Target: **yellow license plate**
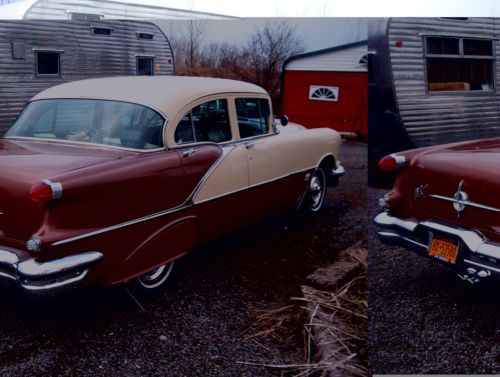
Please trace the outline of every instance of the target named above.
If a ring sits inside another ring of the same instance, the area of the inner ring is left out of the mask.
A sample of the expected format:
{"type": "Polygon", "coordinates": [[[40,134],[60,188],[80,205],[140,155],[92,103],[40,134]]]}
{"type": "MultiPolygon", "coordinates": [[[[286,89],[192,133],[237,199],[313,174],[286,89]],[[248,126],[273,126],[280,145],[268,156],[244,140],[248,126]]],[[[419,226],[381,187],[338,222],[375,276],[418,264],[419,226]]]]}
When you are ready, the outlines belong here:
{"type": "Polygon", "coordinates": [[[459,250],[458,244],[454,243],[450,241],[437,238],[433,237],[430,246],[429,251],[429,255],[446,261],[452,264],[456,264],[458,255],[458,248],[459,250]]]}

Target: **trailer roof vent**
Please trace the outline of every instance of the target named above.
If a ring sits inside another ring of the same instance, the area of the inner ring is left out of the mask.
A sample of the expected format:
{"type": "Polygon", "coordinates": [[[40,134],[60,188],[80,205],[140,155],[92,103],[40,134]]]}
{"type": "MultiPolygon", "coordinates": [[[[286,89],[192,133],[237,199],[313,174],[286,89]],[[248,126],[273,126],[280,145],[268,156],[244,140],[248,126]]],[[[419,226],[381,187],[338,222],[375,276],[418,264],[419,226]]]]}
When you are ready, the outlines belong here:
{"type": "Polygon", "coordinates": [[[141,32],[137,32],[136,35],[137,35],[137,39],[148,40],[152,40],[154,39],[154,35],[153,33],[141,32]]]}
{"type": "Polygon", "coordinates": [[[84,21],[100,21],[103,17],[103,15],[87,13],[77,12],[69,12],[69,17],[71,20],[84,21]]]}
{"type": "Polygon", "coordinates": [[[111,35],[111,34],[113,30],[112,28],[102,27],[92,27],[92,34],[96,35],[100,35],[107,36],[111,35]]]}

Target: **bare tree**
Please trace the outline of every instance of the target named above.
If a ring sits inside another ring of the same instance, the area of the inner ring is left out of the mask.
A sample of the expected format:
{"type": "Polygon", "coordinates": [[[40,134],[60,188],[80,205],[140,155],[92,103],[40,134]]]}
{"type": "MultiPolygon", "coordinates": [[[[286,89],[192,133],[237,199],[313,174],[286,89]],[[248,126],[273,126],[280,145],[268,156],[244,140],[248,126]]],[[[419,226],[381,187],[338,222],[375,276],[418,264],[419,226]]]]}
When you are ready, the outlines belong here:
{"type": "Polygon", "coordinates": [[[200,57],[201,45],[206,27],[206,22],[198,20],[191,20],[187,21],[180,21],[170,22],[165,32],[172,48],[174,56],[174,61],[176,68],[177,74],[184,75],[191,75],[196,74],[196,68],[200,57]]]}
{"type": "Polygon", "coordinates": [[[278,105],[280,82],[280,73],[282,65],[287,57],[303,52],[305,48],[303,42],[292,25],[285,21],[265,24],[249,37],[247,43],[242,46],[225,43],[221,44],[212,43],[202,48],[202,38],[207,23],[198,21],[188,21],[184,32],[170,30],[169,37],[174,51],[177,75],[192,75],[218,77],[243,80],[257,84],[267,90],[272,97],[274,103],[278,105]]]}
{"type": "Polygon", "coordinates": [[[279,96],[280,80],[280,72],[285,59],[290,56],[298,54],[304,51],[305,47],[303,41],[297,34],[295,27],[285,21],[277,23],[268,23],[251,36],[251,38],[242,52],[240,68],[240,74],[243,79],[254,83],[266,89],[271,95],[276,103],[279,96]]]}
{"type": "Polygon", "coordinates": [[[190,75],[193,75],[194,68],[196,67],[198,56],[199,58],[200,46],[203,34],[206,28],[206,22],[198,20],[189,20],[187,27],[187,31],[188,57],[188,64],[190,75]]]}

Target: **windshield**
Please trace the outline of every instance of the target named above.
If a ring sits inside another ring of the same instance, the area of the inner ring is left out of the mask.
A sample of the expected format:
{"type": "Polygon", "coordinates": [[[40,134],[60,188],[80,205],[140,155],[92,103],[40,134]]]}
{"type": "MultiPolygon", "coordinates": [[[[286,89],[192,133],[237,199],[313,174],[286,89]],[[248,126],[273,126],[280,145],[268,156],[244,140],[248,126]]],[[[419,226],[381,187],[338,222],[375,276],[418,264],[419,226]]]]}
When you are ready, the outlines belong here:
{"type": "Polygon", "coordinates": [[[127,148],[140,149],[155,149],[163,146],[163,128],[165,119],[155,111],[140,105],[122,102],[102,100],[72,99],[37,100],[28,104],[10,130],[6,133],[6,137],[27,137],[95,143],[127,148]]]}

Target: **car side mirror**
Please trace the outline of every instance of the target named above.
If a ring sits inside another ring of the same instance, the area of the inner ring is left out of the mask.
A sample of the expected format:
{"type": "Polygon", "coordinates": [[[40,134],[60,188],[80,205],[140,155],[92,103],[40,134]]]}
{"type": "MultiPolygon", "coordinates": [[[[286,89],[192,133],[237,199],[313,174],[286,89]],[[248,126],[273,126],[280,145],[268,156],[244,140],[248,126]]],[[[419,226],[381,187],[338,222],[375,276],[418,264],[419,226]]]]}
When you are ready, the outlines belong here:
{"type": "Polygon", "coordinates": [[[285,115],[281,115],[279,118],[282,126],[286,126],[289,122],[289,120],[287,116],[285,115]]]}

